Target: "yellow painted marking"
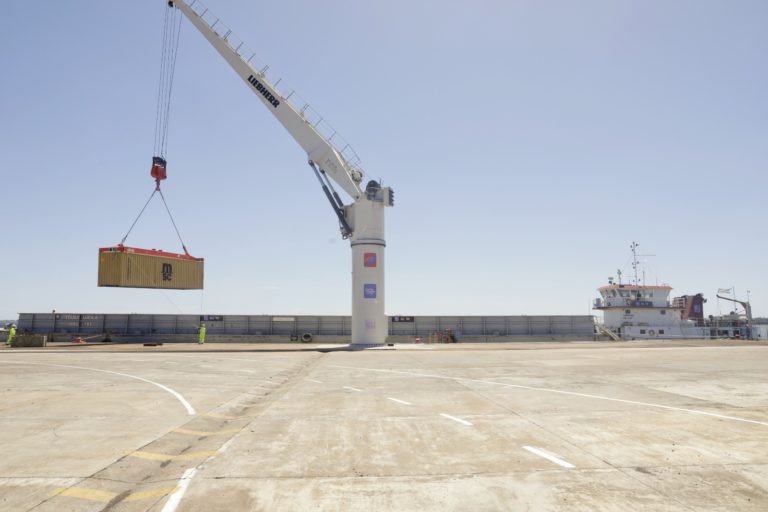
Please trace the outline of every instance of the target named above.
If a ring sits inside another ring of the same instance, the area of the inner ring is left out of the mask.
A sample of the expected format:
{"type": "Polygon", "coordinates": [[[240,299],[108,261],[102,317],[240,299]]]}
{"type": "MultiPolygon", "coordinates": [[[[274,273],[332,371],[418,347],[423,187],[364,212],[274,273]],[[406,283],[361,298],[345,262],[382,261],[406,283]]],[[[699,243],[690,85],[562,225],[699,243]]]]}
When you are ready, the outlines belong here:
{"type": "Polygon", "coordinates": [[[126,497],[123,501],[136,501],[149,498],[161,497],[170,494],[174,493],[179,487],[168,487],[136,492],[131,494],[126,497]]]}
{"type": "Polygon", "coordinates": [[[110,501],[118,495],[112,492],[90,489],[74,487],[58,489],[51,494],[54,496],[63,496],[88,500],[101,502],[105,503],[110,501]]]}
{"type": "Polygon", "coordinates": [[[175,460],[189,460],[209,457],[218,453],[215,451],[210,451],[192,452],[179,455],[172,455],[143,451],[136,451],[126,454],[129,456],[150,460],[160,461],[175,460]]]}
{"type": "Polygon", "coordinates": [[[242,419],[249,419],[257,417],[253,415],[233,416],[229,416],[221,414],[215,413],[208,413],[203,416],[219,419],[233,420],[242,419]]]}
{"type": "Polygon", "coordinates": [[[224,435],[232,433],[240,432],[242,429],[237,428],[220,430],[220,431],[211,432],[191,430],[179,428],[172,430],[177,433],[192,435],[197,436],[209,436],[224,435]]]}

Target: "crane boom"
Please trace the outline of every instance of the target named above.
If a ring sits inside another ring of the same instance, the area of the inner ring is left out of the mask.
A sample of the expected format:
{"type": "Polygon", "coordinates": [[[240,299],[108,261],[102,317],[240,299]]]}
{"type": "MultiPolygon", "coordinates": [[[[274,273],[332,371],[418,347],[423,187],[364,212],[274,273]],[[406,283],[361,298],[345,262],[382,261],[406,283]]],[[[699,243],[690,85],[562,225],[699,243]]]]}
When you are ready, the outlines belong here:
{"type": "Polygon", "coordinates": [[[297,108],[289,101],[292,94],[282,95],[266,76],[266,69],[256,70],[249,60],[241,51],[243,45],[232,46],[230,39],[235,40],[230,30],[216,27],[223,27],[217,19],[209,23],[205,16],[209,11],[201,2],[194,0],[189,3],[183,0],[171,0],[168,5],[177,7],[203,35],[249,87],[296,141],[307,153],[309,161],[313,162],[353,199],[360,197],[362,193],[360,186],[362,171],[357,169],[340,154],[344,147],[337,149],[331,141],[317,130],[317,125],[322,119],[315,121],[308,119],[305,114],[308,104],[297,108]]]}
{"type": "Polygon", "coordinates": [[[751,304],[747,301],[742,301],[732,298],[722,296],[718,294],[716,296],[721,299],[729,301],[740,304],[745,310],[745,315],[747,318],[749,324],[751,325],[753,319],[752,316],[751,304]]]}

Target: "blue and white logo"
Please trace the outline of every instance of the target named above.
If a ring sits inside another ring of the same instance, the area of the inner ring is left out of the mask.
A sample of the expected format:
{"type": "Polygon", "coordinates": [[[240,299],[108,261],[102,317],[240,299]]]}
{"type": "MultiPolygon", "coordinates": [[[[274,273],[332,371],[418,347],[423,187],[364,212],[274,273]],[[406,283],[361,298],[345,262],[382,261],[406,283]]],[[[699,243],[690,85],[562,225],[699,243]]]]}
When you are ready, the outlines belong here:
{"type": "Polygon", "coordinates": [[[364,284],[364,298],[369,299],[375,299],[377,296],[377,288],[376,284],[364,284]]]}

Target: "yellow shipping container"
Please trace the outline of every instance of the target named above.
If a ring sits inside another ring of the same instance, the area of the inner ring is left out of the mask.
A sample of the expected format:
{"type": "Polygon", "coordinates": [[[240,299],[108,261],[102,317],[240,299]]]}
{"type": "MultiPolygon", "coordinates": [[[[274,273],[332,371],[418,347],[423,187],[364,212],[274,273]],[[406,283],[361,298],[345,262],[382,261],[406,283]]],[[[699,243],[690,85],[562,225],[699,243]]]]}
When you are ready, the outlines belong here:
{"type": "Polygon", "coordinates": [[[154,288],[167,289],[203,289],[204,273],[204,259],[156,250],[140,249],[118,245],[118,246],[99,249],[98,287],[107,287],[154,288]]]}

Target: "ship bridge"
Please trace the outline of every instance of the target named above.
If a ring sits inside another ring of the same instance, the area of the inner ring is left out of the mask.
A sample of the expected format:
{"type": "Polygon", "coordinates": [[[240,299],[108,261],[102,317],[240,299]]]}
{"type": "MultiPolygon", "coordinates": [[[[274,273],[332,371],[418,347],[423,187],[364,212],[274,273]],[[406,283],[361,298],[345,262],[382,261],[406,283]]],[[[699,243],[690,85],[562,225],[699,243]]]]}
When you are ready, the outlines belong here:
{"type": "Polygon", "coordinates": [[[666,285],[660,286],[646,286],[623,284],[612,284],[601,287],[597,290],[602,294],[600,298],[595,299],[594,309],[619,308],[631,307],[662,308],[666,308],[670,307],[669,297],[672,287],[666,285]]]}

